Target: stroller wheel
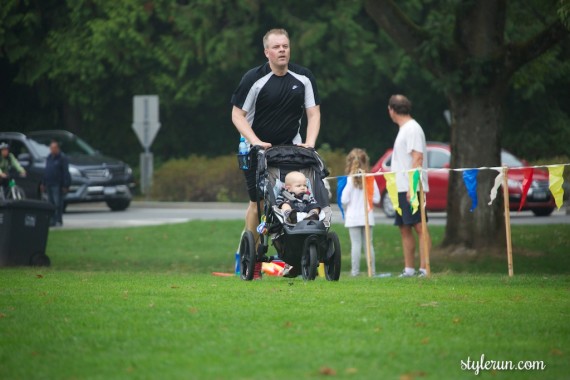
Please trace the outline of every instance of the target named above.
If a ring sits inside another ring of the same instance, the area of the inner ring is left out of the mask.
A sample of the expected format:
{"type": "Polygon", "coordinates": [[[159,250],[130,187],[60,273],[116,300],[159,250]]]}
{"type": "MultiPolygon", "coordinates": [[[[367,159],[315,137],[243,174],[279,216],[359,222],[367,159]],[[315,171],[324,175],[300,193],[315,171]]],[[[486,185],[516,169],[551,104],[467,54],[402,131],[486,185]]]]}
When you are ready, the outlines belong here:
{"type": "Polygon", "coordinates": [[[310,243],[306,250],[303,254],[301,262],[302,276],[304,280],[310,281],[315,280],[317,273],[318,264],[317,249],[316,243],[310,243]]]}
{"type": "Polygon", "coordinates": [[[331,256],[325,260],[325,276],[328,281],[338,281],[340,276],[341,266],[341,253],[340,242],[338,236],[335,232],[330,232],[328,238],[328,252],[333,252],[331,256]]]}
{"type": "Polygon", "coordinates": [[[254,275],[254,269],[256,260],[255,247],[255,243],[253,233],[249,231],[245,231],[242,236],[240,244],[239,253],[240,257],[241,277],[242,280],[251,281],[254,275]]]}

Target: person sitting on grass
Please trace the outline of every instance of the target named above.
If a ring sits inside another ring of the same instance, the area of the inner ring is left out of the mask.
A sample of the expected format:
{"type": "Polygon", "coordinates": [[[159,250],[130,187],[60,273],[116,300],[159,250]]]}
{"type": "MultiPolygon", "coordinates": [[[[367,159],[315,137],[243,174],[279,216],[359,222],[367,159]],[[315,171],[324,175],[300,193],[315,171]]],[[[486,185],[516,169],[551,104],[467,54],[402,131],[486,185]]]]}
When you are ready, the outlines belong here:
{"type": "Polygon", "coordinates": [[[307,179],[303,173],[296,171],[292,171],[286,175],[284,188],[281,191],[276,201],[277,206],[282,210],[286,223],[294,224],[297,223],[297,213],[300,212],[308,213],[306,220],[319,220],[320,207],[315,199],[310,193],[307,186],[307,179]]]}

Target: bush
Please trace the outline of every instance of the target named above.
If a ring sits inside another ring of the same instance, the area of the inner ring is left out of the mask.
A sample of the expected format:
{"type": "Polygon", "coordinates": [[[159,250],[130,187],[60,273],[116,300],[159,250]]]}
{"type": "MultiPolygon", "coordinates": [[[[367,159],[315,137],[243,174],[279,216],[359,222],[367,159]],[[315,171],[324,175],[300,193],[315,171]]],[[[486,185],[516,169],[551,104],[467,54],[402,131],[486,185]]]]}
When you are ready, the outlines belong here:
{"type": "Polygon", "coordinates": [[[185,159],[175,159],[166,162],[155,172],[152,193],[153,198],[157,200],[166,201],[235,202],[248,200],[245,182],[242,172],[238,169],[236,157],[231,155],[212,158],[208,158],[200,156],[191,156],[185,159]]]}
{"type": "MultiPolygon", "coordinates": [[[[187,158],[170,160],[164,163],[155,171],[152,192],[153,199],[164,201],[225,202],[244,202],[248,200],[245,182],[242,172],[237,166],[237,160],[234,154],[212,158],[200,156],[191,156],[187,158]]],[[[343,175],[346,154],[339,150],[333,151],[324,147],[320,153],[332,176],[343,175]]],[[[336,180],[329,181],[334,200],[336,198],[336,180]]]]}

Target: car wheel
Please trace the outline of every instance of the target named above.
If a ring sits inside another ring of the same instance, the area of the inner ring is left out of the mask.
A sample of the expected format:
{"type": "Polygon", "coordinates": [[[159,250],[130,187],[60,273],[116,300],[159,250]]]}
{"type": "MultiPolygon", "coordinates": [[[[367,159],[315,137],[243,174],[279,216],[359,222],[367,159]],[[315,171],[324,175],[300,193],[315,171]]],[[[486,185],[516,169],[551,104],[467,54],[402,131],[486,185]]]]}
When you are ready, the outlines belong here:
{"type": "Polygon", "coordinates": [[[532,213],[533,212],[535,216],[541,217],[550,216],[554,210],[554,208],[539,208],[537,209],[532,209],[532,213]]]}
{"type": "Polygon", "coordinates": [[[114,200],[110,200],[106,201],[107,206],[113,211],[122,211],[126,210],[129,206],[131,201],[130,199],[118,199],[114,200]]]}
{"type": "Polygon", "coordinates": [[[387,217],[392,218],[394,218],[396,214],[394,207],[387,192],[387,191],[383,193],[381,201],[381,204],[383,211],[387,217]]]}

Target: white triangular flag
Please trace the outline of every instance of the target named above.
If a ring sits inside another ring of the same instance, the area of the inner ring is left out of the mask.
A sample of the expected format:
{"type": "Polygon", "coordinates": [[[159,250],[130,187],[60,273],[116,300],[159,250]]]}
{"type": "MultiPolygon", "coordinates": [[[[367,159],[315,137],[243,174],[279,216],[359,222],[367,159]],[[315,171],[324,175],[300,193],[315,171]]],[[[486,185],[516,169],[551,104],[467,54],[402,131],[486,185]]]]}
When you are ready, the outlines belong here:
{"type": "Polygon", "coordinates": [[[488,202],[488,205],[491,205],[496,198],[498,189],[501,184],[502,184],[503,178],[504,175],[502,170],[501,170],[495,179],[494,184],[490,192],[490,202],[488,202]]]}

